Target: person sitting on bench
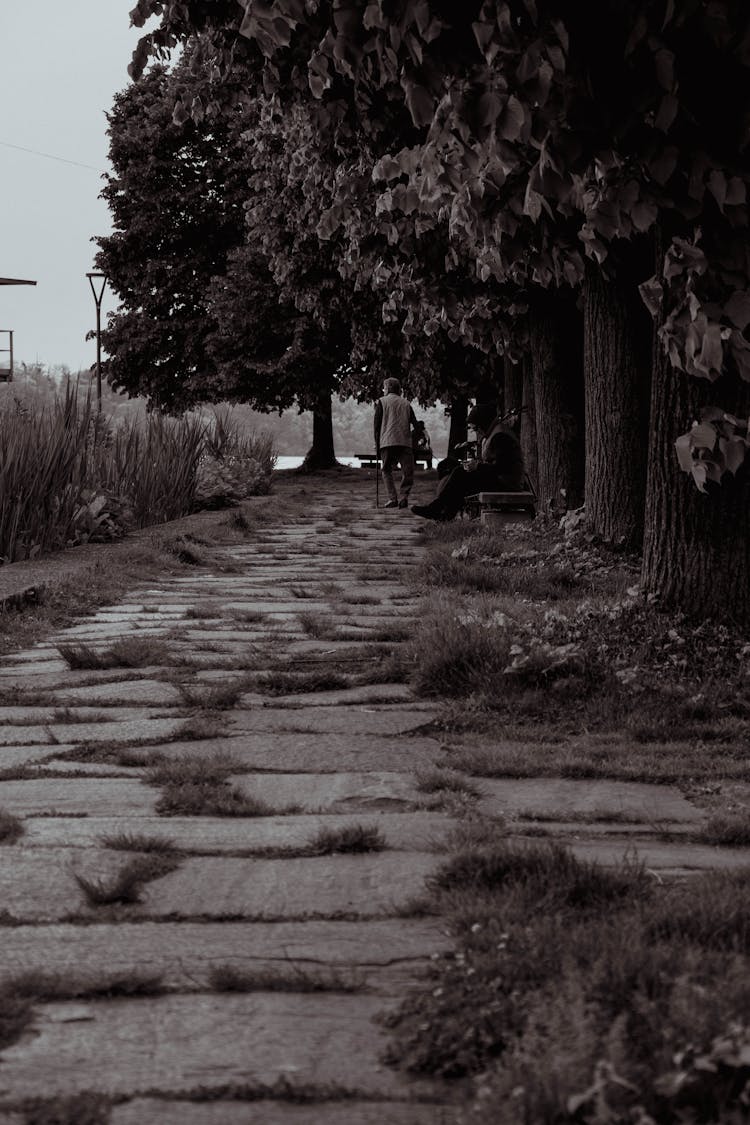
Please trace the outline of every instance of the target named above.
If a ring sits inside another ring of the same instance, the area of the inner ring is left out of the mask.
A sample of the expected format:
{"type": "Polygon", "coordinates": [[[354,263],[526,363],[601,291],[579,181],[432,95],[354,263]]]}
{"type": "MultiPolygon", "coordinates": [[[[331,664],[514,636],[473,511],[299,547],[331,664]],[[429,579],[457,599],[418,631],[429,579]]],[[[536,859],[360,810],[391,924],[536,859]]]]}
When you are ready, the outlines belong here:
{"type": "Polygon", "coordinates": [[[440,480],[435,498],[428,505],[412,505],[411,512],[424,518],[443,521],[453,519],[463,507],[466,497],[482,491],[523,491],[525,472],[520,443],[512,428],[498,415],[493,403],[476,404],[467,414],[467,423],[476,430],[481,459],[467,467],[458,465],[440,480]]]}

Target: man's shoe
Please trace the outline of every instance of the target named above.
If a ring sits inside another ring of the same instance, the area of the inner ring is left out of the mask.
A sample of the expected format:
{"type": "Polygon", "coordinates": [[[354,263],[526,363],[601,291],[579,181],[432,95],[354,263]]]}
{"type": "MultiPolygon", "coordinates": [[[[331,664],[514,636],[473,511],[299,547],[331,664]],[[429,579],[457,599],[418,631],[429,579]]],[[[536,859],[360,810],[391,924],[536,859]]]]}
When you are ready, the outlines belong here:
{"type": "Polygon", "coordinates": [[[399,500],[398,505],[399,509],[406,509],[408,506],[408,501],[405,497],[399,500]]]}
{"type": "Polygon", "coordinates": [[[413,505],[411,511],[415,514],[423,518],[439,520],[441,517],[437,511],[430,505],[413,505]]]}
{"type": "Polygon", "coordinates": [[[397,508],[399,505],[397,500],[388,500],[384,505],[384,509],[390,509],[397,508]]]}

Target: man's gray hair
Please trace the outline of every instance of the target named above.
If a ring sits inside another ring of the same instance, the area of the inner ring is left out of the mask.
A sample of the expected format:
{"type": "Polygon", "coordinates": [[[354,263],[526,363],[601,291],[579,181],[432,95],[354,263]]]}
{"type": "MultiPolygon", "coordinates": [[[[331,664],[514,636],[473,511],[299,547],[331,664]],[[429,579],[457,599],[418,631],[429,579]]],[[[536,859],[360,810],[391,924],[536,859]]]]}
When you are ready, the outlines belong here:
{"type": "Polygon", "coordinates": [[[399,380],[393,377],[389,377],[384,380],[384,388],[387,393],[392,393],[401,394],[401,385],[399,380]]]}

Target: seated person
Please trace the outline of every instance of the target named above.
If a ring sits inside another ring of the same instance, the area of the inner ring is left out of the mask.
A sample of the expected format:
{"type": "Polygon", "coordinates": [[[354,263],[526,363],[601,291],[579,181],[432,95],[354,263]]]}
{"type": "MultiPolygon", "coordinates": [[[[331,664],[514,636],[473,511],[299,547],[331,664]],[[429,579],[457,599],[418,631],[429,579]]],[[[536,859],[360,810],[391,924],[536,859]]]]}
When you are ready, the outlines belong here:
{"type": "Polygon", "coordinates": [[[525,470],[520,444],[513,430],[498,416],[494,404],[476,404],[469,412],[466,420],[477,432],[477,446],[480,451],[480,460],[465,467],[459,464],[440,480],[435,499],[427,505],[413,505],[411,511],[425,518],[443,521],[453,519],[462,508],[466,497],[482,491],[520,491],[524,489],[525,470]]]}
{"type": "Polygon", "coordinates": [[[412,442],[415,458],[419,456],[426,459],[428,469],[432,464],[432,453],[430,439],[424,421],[418,420],[413,424],[412,431],[412,442]]]}

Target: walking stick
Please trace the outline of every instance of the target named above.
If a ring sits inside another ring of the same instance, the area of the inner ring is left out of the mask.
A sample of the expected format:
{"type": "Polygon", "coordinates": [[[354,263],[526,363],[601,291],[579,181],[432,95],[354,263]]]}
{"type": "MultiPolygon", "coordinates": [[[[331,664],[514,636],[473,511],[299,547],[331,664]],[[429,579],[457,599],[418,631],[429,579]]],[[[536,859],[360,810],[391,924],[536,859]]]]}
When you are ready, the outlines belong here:
{"type": "Polygon", "coordinates": [[[376,445],[376,460],[375,464],[376,470],[376,508],[379,508],[379,489],[380,467],[380,456],[379,445],[376,445]]]}

